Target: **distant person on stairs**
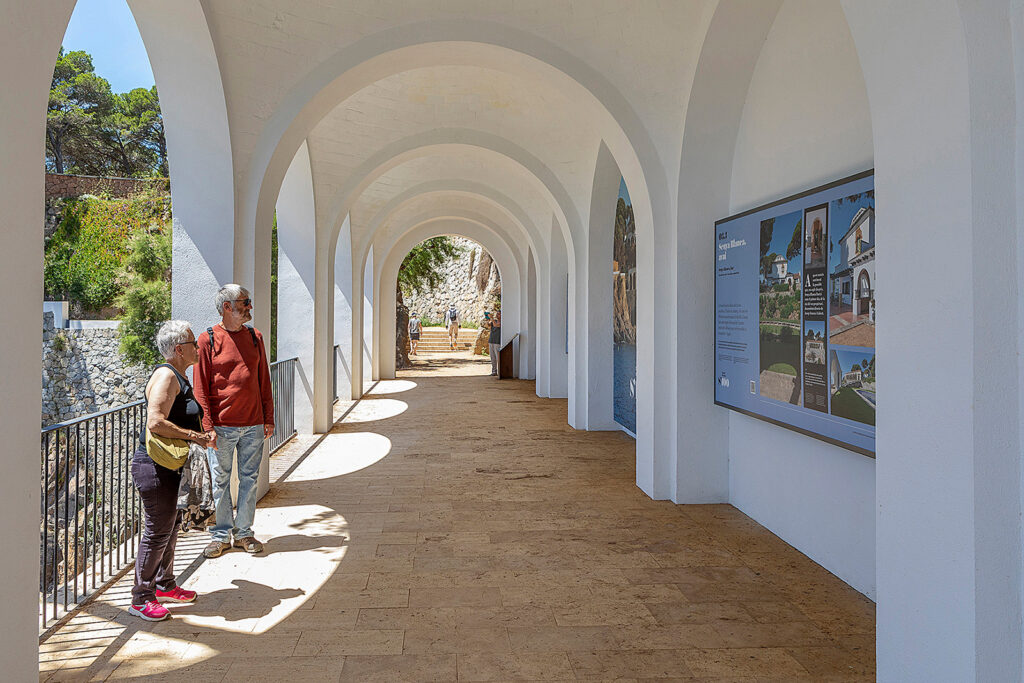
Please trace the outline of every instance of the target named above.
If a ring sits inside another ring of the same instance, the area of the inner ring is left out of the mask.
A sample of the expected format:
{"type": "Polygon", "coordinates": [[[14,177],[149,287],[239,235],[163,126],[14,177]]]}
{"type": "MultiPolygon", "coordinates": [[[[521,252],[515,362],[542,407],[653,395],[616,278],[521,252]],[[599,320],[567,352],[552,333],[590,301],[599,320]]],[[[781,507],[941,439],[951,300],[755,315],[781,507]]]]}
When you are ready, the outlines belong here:
{"type": "Polygon", "coordinates": [[[491,360],[491,376],[498,376],[498,357],[500,349],[501,339],[501,313],[499,308],[494,312],[490,329],[488,341],[488,349],[491,360]]]}
{"type": "Polygon", "coordinates": [[[458,312],[453,302],[445,314],[445,319],[444,324],[448,332],[450,340],[450,349],[455,350],[457,346],[459,330],[460,326],[458,312]]]}
{"type": "Polygon", "coordinates": [[[421,322],[418,316],[417,312],[412,312],[409,320],[408,327],[411,349],[411,355],[417,355],[417,349],[421,331],[421,322]]]}

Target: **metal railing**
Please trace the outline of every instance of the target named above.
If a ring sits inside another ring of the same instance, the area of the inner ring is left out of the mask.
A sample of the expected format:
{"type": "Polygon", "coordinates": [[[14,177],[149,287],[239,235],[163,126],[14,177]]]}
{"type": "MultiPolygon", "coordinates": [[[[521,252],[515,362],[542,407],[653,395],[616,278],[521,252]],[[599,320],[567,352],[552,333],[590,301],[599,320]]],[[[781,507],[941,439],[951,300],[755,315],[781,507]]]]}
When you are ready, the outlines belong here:
{"type": "Polygon", "coordinates": [[[335,345],[333,351],[333,371],[332,378],[333,392],[332,394],[334,402],[337,402],[339,398],[338,387],[338,365],[340,350],[340,345],[335,345]]]}
{"type": "Polygon", "coordinates": [[[269,440],[270,452],[273,453],[296,434],[294,415],[295,379],[298,360],[296,357],[275,362],[270,365],[270,373],[274,404],[275,428],[274,434],[269,440]]]}
{"type": "Polygon", "coordinates": [[[141,504],[131,478],[130,464],[145,422],[146,409],[143,400],[41,429],[40,628],[44,629],[117,577],[135,558],[143,521],[141,504]]]}

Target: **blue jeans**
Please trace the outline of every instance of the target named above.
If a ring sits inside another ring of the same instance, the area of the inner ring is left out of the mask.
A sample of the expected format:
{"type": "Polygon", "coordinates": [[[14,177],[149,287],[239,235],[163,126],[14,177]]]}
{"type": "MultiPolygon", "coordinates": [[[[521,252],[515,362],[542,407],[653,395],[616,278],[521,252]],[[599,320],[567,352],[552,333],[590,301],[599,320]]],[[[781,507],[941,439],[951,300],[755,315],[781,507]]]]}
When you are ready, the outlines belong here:
{"type": "Polygon", "coordinates": [[[252,525],[255,513],[257,490],[257,479],[263,454],[264,426],[260,424],[246,427],[215,427],[218,449],[208,448],[208,458],[213,480],[213,491],[216,514],[215,523],[211,530],[213,540],[225,542],[253,536],[252,525]],[[230,487],[234,451],[237,445],[238,480],[237,513],[233,515],[230,487]]]}

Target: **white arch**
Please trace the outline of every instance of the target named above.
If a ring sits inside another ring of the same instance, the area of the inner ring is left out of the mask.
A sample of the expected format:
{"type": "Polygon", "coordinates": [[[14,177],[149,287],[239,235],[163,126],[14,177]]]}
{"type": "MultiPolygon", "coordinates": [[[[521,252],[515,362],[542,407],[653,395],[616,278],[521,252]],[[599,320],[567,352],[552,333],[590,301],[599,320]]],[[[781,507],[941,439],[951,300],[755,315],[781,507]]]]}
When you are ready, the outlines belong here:
{"type": "MultiPolygon", "coordinates": [[[[45,114],[55,59],[75,4],[74,0],[53,0],[44,4],[28,0],[14,0],[0,4],[0,70],[6,93],[0,100],[0,126],[4,164],[0,168],[0,194],[7,219],[0,259],[0,305],[6,317],[0,335],[5,351],[0,366],[6,386],[20,386],[20,400],[0,413],[0,424],[11,452],[30,453],[38,448],[41,358],[39,352],[41,341],[38,302],[42,300],[42,271],[43,235],[37,227],[44,203],[45,114]]],[[[146,47],[160,91],[165,121],[176,229],[185,237],[214,226],[204,221],[233,223],[234,192],[223,90],[212,41],[199,0],[185,0],[171,8],[149,0],[133,0],[129,3],[146,47]],[[203,178],[212,169],[225,170],[205,188],[191,179],[203,178]],[[209,140],[189,128],[195,124],[216,139],[209,140]]],[[[39,462],[33,458],[13,458],[7,463],[0,489],[0,509],[5,519],[4,543],[8,550],[4,573],[7,580],[1,592],[7,636],[0,647],[0,660],[8,677],[21,680],[38,676],[37,594],[26,587],[38,585],[38,522],[24,511],[39,509],[39,462]]],[[[173,311],[198,326],[213,315],[211,286],[223,266],[215,256],[210,262],[195,261],[200,276],[195,282],[208,313],[186,307],[178,300],[173,311]]],[[[175,243],[175,259],[186,240],[175,243]]]]}
{"type": "MultiPolygon", "coordinates": [[[[1022,672],[1021,593],[1020,381],[1005,369],[1018,366],[1013,345],[991,345],[984,340],[993,326],[1019,330],[1020,309],[1006,310],[1007,284],[1019,280],[1021,264],[1006,249],[1018,220],[1012,196],[1019,195],[1012,149],[1006,144],[1016,133],[1013,42],[1019,39],[1022,15],[1011,16],[1010,3],[935,2],[865,3],[841,0],[865,81],[873,135],[877,207],[885,225],[876,259],[890,293],[878,314],[877,349],[886,369],[877,416],[876,547],[878,674],[880,680],[1019,680],[1022,672]],[[929,266],[951,253],[964,254],[958,288],[948,296],[933,296],[948,286],[943,269],[929,266]],[[928,359],[959,357],[964,361],[939,373],[928,359]],[[928,352],[921,354],[920,339],[929,339],[928,352]],[[981,344],[992,353],[970,353],[981,344]],[[960,387],[953,397],[943,387],[960,387]],[[941,312],[956,309],[955,319],[941,312]]],[[[726,215],[733,150],[745,97],[760,50],[780,3],[724,0],[718,4],[704,43],[688,107],[680,162],[679,229],[681,237],[702,236],[714,219],[726,215]]],[[[679,364],[680,420],[678,462],[655,462],[656,475],[676,478],[682,500],[699,495],[702,482],[720,491],[728,482],[725,412],[708,407],[705,395],[712,381],[708,366],[679,364]]],[[[680,355],[711,347],[709,294],[688,300],[680,295],[680,355]]],[[[679,271],[693,275],[693,283],[712,281],[712,262],[680,248],[679,271]]]]}
{"type": "MultiPolygon", "coordinates": [[[[400,235],[384,243],[383,250],[387,255],[382,261],[375,281],[379,283],[380,295],[374,298],[380,302],[381,319],[389,321],[395,320],[395,285],[399,268],[404,257],[412,247],[429,238],[447,234],[454,234],[472,239],[483,246],[493,257],[502,280],[503,344],[520,328],[522,317],[522,308],[526,301],[524,294],[525,272],[525,263],[507,241],[508,236],[497,226],[463,218],[444,217],[426,221],[412,226],[400,235]]],[[[394,377],[395,328],[393,324],[382,325],[376,354],[390,361],[381,363],[381,377],[394,377]]]]}
{"type": "MultiPolygon", "coordinates": [[[[332,108],[374,81],[409,69],[438,64],[466,64],[522,73],[569,92],[592,108],[594,126],[613,153],[631,191],[639,241],[638,269],[657,274],[665,286],[655,288],[651,278],[638,282],[638,360],[637,399],[638,449],[652,454],[655,450],[676,449],[672,426],[675,414],[675,392],[664,384],[654,385],[654,364],[656,358],[662,372],[675,373],[674,339],[676,330],[674,253],[677,242],[671,223],[672,208],[665,173],[650,136],[629,103],[599,71],[559,47],[532,34],[492,22],[464,19],[426,22],[387,29],[344,48],[310,72],[308,77],[292,89],[261,131],[246,177],[237,229],[240,242],[250,238],[249,226],[255,226],[255,250],[247,248],[242,269],[252,273],[260,246],[268,240],[273,204],[285,169],[299,143],[332,108]]],[[[577,249],[570,246],[570,307],[574,312],[569,373],[579,381],[569,395],[570,425],[588,427],[587,401],[577,400],[586,394],[588,356],[586,346],[575,339],[577,331],[586,329],[586,309],[577,303],[578,292],[587,291],[588,271],[576,267],[577,249]]],[[[258,278],[253,288],[258,298],[267,285],[258,278]]],[[[317,316],[318,326],[329,325],[329,314],[317,316]]],[[[322,339],[315,357],[325,358],[322,339]]],[[[326,378],[327,371],[316,370],[316,376],[326,378]]],[[[327,274],[329,263],[318,271],[327,274]]],[[[329,285],[319,289],[329,295],[329,285]]],[[[345,214],[337,214],[337,226],[345,214]]],[[[572,221],[561,221],[571,229],[572,221]]]]}

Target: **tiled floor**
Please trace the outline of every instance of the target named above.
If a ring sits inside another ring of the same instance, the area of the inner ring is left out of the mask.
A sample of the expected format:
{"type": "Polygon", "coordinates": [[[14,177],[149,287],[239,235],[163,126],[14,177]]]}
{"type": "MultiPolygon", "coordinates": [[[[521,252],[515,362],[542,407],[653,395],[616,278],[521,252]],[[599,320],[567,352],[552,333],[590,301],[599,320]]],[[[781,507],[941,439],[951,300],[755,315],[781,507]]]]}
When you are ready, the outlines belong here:
{"type": "MultiPolygon", "coordinates": [[[[196,605],[173,607],[174,619],[150,625],[124,614],[130,584],[122,582],[40,646],[41,680],[289,681],[568,680],[873,681],[874,604],[730,506],[682,506],[648,500],[634,485],[633,442],[623,434],[575,432],[565,425],[565,401],[536,399],[530,383],[487,378],[490,364],[445,354],[394,381],[383,382],[304,458],[296,447],[275,464],[277,474],[289,473],[260,504],[255,529],[268,543],[261,557],[234,552],[196,567],[185,583],[202,594],[196,605]]],[[[183,539],[183,565],[203,539],[183,539]]]]}

